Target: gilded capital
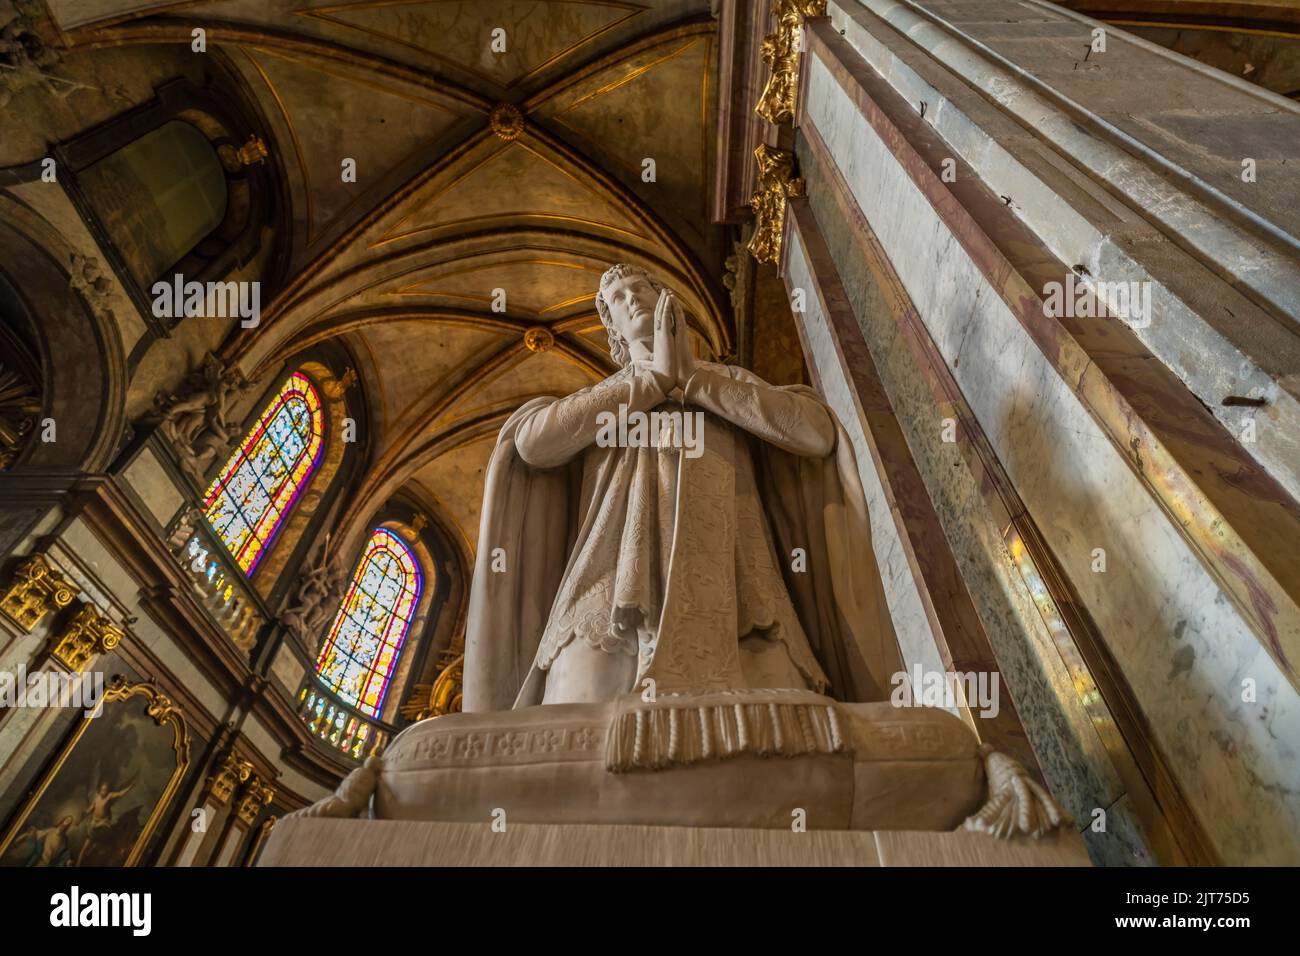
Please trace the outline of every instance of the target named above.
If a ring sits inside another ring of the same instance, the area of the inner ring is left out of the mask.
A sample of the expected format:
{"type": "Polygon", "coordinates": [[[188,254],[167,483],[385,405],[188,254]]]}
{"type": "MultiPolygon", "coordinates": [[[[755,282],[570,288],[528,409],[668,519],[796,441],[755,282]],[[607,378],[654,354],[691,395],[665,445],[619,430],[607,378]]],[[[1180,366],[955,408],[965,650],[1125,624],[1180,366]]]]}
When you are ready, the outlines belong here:
{"type": "Polygon", "coordinates": [[[794,175],[792,153],[761,144],[754,152],[759,168],[759,187],[750,201],[755,220],[755,229],[748,246],[749,251],[757,260],[775,264],[780,260],[786,199],[804,196],[804,181],[794,175]]]}
{"type": "Polygon", "coordinates": [[[796,103],[801,34],[804,18],[826,16],[826,0],[774,0],[773,11],[777,28],[763,39],[761,49],[762,59],[772,68],[767,83],[755,108],[755,113],[774,124],[787,124],[793,120],[796,103]]]}
{"type": "Polygon", "coordinates": [[[237,156],[242,166],[249,166],[262,163],[270,153],[265,142],[255,135],[251,135],[246,143],[239,149],[237,156]]]}
{"type": "Polygon", "coordinates": [[[248,780],[253,771],[253,765],[232,750],[225,755],[221,764],[209,779],[209,787],[212,798],[221,805],[225,805],[234,793],[238,786],[248,780]]]}
{"type": "Polygon", "coordinates": [[[79,588],[69,582],[58,572],[54,570],[43,555],[35,554],[18,566],[9,585],[0,601],[0,607],[26,631],[30,632],[47,613],[67,607],[79,592],[79,588]]]}
{"type": "Polygon", "coordinates": [[[275,794],[274,788],[267,786],[257,775],[252,775],[245,784],[243,791],[236,807],[236,813],[240,820],[247,825],[251,825],[256,819],[263,807],[269,805],[275,794]]]}
{"type": "Polygon", "coordinates": [[[62,632],[52,638],[51,655],[75,673],[84,670],[95,658],[116,648],[124,636],[124,632],[91,604],[83,604],[62,632]]]}

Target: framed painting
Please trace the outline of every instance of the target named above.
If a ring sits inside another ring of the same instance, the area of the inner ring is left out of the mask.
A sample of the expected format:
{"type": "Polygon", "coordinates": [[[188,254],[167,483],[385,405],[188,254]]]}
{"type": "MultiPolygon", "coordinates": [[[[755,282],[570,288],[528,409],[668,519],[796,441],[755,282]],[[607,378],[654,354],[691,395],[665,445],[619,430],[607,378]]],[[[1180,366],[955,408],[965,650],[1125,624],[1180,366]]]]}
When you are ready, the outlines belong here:
{"type": "Polygon", "coordinates": [[[184,716],[152,683],[132,684],[119,677],[105,692],[98,716],[84,717],[75,726],[53,762],[15,814],[0,841],[0,866],[135,866],[188,768],[190,742],[184,716]]]}

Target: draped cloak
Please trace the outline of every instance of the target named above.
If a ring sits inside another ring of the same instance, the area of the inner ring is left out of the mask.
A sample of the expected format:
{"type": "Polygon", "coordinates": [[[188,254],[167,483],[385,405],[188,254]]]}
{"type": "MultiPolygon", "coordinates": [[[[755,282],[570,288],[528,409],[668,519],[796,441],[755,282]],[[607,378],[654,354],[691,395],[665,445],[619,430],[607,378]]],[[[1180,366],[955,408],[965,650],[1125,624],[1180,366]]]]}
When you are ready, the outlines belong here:
{"type": "MultiPolygon", "coordinates": [[[[541,704],[547,668],[571,640],[583,640],[610,653],[638,654],[637,635],[641,635],[639,676],[654,677],[659,693],[744,687],[738,644],[751,633],[782,642],[807,687],[846,701],[884,700],[901,662],[872,547],[867,509],[849,438],[814,391],[804,386],[771,387],[743,368],[706,364],[715,402],[723,402],[743,427],[705,410],[704,455],[644,447],[601,447],[591,442],[567,460],[536,468],[520,450],[543,420],[550,429],[580,430],[584,397],[634,395],[638,385],[630,368],[565,399],[546,397],[527,402],[507,420],[498,437],[487,472],[466,632],[463,705],[467,713],[541,704]],[[775,443],[800,428],[798,408],[821,408],[835,429],[828,455],[797,454],[775,443]]],[[[680,403],[660,407],[697,412],[690,383],[680,403]]]]}

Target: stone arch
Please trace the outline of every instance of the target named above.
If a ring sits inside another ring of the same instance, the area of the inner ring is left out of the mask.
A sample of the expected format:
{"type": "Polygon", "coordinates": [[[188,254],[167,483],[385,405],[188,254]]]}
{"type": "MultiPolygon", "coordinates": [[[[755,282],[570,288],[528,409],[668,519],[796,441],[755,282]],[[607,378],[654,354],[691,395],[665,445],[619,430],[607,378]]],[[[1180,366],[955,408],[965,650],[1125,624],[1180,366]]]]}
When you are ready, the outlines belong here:
{"type": "Polygon", "coordinates": [[[126,366],[120,335],[94,263],[77,255],[49,224],[19,204],[0,198],[0,276],[6,284],[19,322],[26,326],[25,335],[40,371],[37,430],[12,463],[8,472],[98,472],[106,470],[125,437],[126,366]],[[53,424],[53,440],[41,441],[41,426],[53,424]]]}

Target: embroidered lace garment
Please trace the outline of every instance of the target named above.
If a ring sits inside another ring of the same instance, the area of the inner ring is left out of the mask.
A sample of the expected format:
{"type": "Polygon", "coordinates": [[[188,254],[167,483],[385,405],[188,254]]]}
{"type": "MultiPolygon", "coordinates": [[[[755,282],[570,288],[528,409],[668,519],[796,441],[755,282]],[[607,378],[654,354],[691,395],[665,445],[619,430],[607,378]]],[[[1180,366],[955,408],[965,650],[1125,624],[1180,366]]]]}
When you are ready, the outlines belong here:
{"type": "Polygon", "coordinates": [[[664,401],[647,373],[625,372],[541,409],[520,428],[519,453],[531,467],[553,467],[580,453],[582,468],[576,540],[537,653],[536,666],[546,671],[573,642],[636,661],[609,661],[636,679],[653,677],[659,690],[795,685],[823,692],[828,682],[812,652],[785,585],[778,557],[756,479],[752,444],[764,440],[794,454],[827,455],[834,441],[834,426],[822,404],[806,394],[770,387],[742,368],[706,364],[689,382],[682,401],[664,401]],[[664,431],[657,446],[603,447],[591,443],[600,411],[618,413],[621,404],[626,415],[636,411],[699,413],[703,432],[664,431]],[[681,446],[687,437],[700,444],[698,458],[681,446]],[[773,641],[785,648],[779,664],[773,662],[773,641]],[[761,668],[751,665],[755,652],[768,659],[761,668]]]}

